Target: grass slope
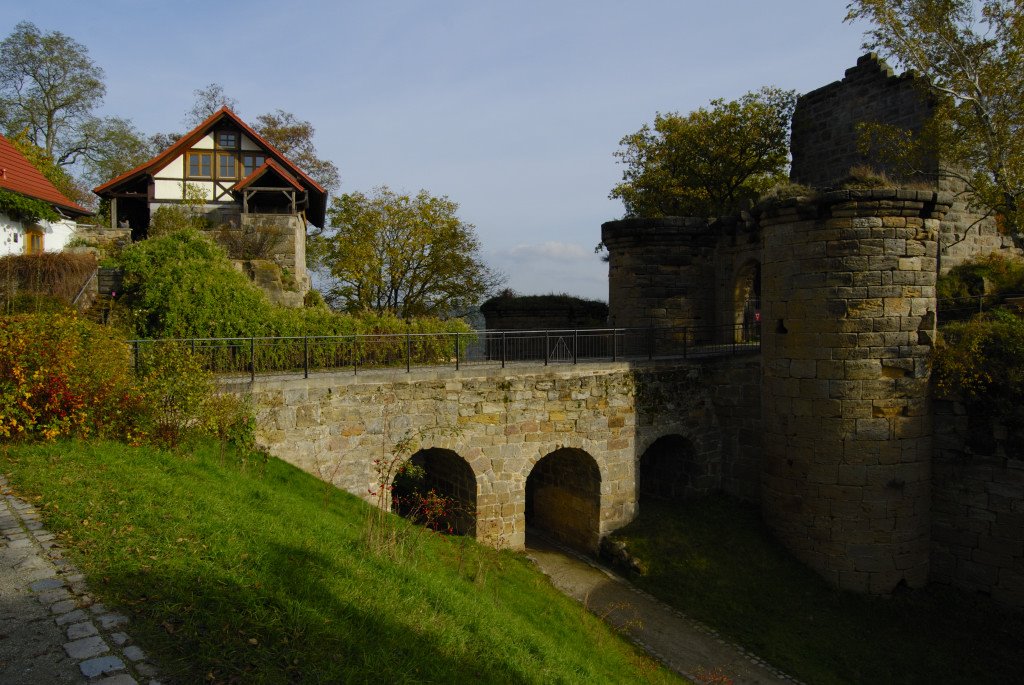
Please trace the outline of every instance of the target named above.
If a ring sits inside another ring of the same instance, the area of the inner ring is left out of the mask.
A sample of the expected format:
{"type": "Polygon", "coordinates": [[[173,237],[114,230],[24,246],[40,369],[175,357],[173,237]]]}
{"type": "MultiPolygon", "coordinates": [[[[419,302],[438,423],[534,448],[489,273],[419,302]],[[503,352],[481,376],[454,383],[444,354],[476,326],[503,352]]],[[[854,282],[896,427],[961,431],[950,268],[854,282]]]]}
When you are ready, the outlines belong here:
{"type": "Polygon", "coordinates": [[[347,493],[326,490],[321,482],[275,459],[257,471],[221,465],[214,448],[183,455],[110,443],[68,443],[4,448],[1,464],[15,489],[41,507],[48,527],[59,534],[70,556],[86,574],[96,596],[131,613],[133,633],[174,681],[254,683],[421,682],[569,683],[677,681],[556,590],[521,555],[487,549],[468,539],[441,537],[387,516],[398,529],[398,543],[382,552],[367,548],[365,530],[370,508],[347,493]]]}
{"type": "Polygon", "coordinates": [[[627,543],[628,552],[647,566],[647,574],[633,579],[637,585],[693,617],[712,626],[789,673],[809,683],[1019,683],[1024,672],[1024,618],[951,589],[930,588],[887,598],[871,598],[833,589],[776,543],[754,509],[721,496],[676,503],[644,502],[638,519],[612,536],[627,543]]]}

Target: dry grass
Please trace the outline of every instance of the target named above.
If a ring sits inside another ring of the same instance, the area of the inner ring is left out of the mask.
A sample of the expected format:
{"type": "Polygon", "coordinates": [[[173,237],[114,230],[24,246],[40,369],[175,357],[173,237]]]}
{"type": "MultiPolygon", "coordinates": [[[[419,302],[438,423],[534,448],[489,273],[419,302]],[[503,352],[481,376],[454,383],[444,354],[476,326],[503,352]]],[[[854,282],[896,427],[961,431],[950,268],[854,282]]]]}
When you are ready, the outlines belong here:
{"type": "Polygon", "coordinates": [[[18,296],[33,295],[46,295],[67,303],[72,301],[91,274],[97,267],[96,257],[89,253],[44,253],[37,255],[11,255],[0,258],[0,310],[7,311],[11,302],[18,296]]]}

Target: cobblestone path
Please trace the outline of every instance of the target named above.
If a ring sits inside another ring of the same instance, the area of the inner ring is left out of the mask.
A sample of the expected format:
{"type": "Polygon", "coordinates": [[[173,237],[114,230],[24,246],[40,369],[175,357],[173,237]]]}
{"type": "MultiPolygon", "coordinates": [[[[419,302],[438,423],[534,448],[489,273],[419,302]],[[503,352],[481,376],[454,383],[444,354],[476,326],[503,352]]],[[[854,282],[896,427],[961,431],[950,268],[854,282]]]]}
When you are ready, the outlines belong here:
{"type": "Polygon", "coordinates": [[[0,476],[0,683],[15,685],[56,685],[88,683],[92,685],[159,685],[156,670],[140,647],[134,644],[126,631],[129,618],[108,610],[90,596],[81,573],[64,558],[53,534],[44,529],[38,513],[33,506],[11,494],[5,480],[0,476]]]}

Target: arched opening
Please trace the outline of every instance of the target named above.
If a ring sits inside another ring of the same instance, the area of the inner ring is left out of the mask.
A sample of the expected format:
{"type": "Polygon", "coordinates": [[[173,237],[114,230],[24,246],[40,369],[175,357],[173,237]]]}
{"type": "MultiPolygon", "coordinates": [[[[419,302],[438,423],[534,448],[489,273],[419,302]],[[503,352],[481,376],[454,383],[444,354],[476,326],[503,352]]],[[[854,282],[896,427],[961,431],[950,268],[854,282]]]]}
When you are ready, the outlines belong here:
{"type": "Polygon", "coordinates": [[[547,455],[536,463],[526,481],[526,526],[541,532],[564,544],[587,553],[596,553],[600,536],[600,471],[594,459],[585,451],[571,448],[561,448],[547,455]]]}
{"type": "Polygon", "coordinates": [[[474,536],[476,531],[476,512],[477,490],[475,474],[467,462],[454,451],[438,448],[418,450],[402,467],[392,483],[392,511],[438,531],[454,534],[474,536]]]}
{"type": "Polygon", "coordinates": [[[759,339],[760,333],[761,301],[761,264],[755,260],[750,260],[739,271],[735,282],[734,295],[734,319],[735,329],[734,338],[736,342],[753,342],[759,339]]]}
{"type": "Polygon", "coordinates": [[[700,467],[697,462],[695,450],[691,441],[680,435],[674,434],[661,437],[651,444],[641,456],[639,462],[639,500],[642,507],[645,500],[655,499],[664,500],[679,499],[690,493],[693,478],[701,474],[696,472],[700,467]]]}

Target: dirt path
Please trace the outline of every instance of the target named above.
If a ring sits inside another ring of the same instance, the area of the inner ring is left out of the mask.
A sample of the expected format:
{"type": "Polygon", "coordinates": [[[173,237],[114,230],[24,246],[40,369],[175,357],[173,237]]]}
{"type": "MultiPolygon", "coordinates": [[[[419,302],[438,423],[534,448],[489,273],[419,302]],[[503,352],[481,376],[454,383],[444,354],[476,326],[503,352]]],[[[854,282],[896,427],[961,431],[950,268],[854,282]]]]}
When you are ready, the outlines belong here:
{"type": "Polygon", "coordinates": [[[593,613],[618,628],[649,653],[674,671],[696,682],[717,682],[708,677],[717,674],[728,676],[735,685],[789,683],[799,682],[778,671],[756,656],[722,639],[711,629],[685,617],[680,613],[631,586],[626,581],[592,561],[537,535],[532,534],[528,536],[526,553],[550,579],[559,590],[581,602],[593,613]]]}

